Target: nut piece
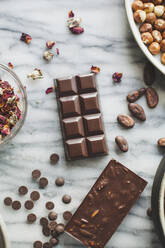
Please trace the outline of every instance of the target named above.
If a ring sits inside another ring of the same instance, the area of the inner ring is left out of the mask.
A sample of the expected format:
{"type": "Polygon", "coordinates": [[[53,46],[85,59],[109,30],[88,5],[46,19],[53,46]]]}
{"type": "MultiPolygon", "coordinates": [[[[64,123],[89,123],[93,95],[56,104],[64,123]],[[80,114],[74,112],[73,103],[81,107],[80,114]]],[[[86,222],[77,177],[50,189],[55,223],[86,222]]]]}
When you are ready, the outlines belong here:
{"type": "Polygon", "coordinates": [[[162,36],[161,33],[157,30],[153,30],[152,33],[152,34],[154,41],[158,42],[159,44],[162,40],[162,36]]]}
{"type": "Polygon", "coordinates": [[[161,62],[164,66],[165,64],[165,53],[162,53],[161,60],[161,62]]]}
{"type": "Polygon", "coordinates": [[[156,30],[160,31],[164,31],[165,27],[165,20],[161,19],[157,19],[155,22],[154,26],[156,30]]]}
{"type": "Polygon", "coordinates": [[[160,44],[160,48],[162,52],[165,52],[165,39],[163,39],[160,44]]]}
{"type": "Polygon", "coordinates": [[[165,147],[165,138],[160,138],[157,143],[158,143],[158,146],[165,147]]]}
{"type": "Polygon", "coordinates": [[[54,56],[54,54],[49,51],[45,51],[43,55],[43,58],[48,61],[52,60],[52,59],[54,56]]]}
{"type": "Polygon", "coordinates": [[[151,34],[152,33],[146,32],[141,34],[141,38],[144,44],[147,45],[151,44],[153,42],[153,38],[151,34]]]}
{"type": "Polygon", "coordinates": [[[126,152],[128,151],[128,143],[126,139],[122,136],[116,136],[115,141],[118,146],[119,147],[121,151],[126,152]]]}
{"type": "Polygon", "coordinates": [[[146,13],[150,13],[154,11],[154,4],[150,2],[148,3],[144,3],[144,4],[143,8],[146,13]]]}
{"type": "Polygon", "coordinates": [[[151,43],[151,45],[149,47],[149,51],[154,55],[156,55],[160,53],[160,47],[159,43],[155,42],[151,43]]]}
{"type": "MultiPolygon", "coordinates": [[[[148,32],[152,32],[152,25],[149,23],[145,23],[141,25],[139,30],[140,30],[141,33],[148,32]]],[[[156,31],[156,30],[155,29],[155,31],[156,31]]]]}
{"type": "Polygon", "coordinates": [[[154,12],[157,17],[159,17],[163,15],[164,13],[164,6],[162,5],[158,5],[154,7],[154,12]]]}
{"type": "Polygon", "coordinates": [[[138,11],[134,12],[134,19],[136,23],[143,23],[146,19],[146,12],[142,10],[136,10],[138,11]]]}
{"type": "Polygon", "coordinates": [[[146,16],[146,22],[152,24],[153,25],[156,20],[156,15],[153,13],[147,13],[146,16]]]}
{"type": "Polygon", "coordinates": [[[136,0],[132,3],[132,7],[133,11],[142,10],[143,10],[143,2],[138,0],[136,0]]]}

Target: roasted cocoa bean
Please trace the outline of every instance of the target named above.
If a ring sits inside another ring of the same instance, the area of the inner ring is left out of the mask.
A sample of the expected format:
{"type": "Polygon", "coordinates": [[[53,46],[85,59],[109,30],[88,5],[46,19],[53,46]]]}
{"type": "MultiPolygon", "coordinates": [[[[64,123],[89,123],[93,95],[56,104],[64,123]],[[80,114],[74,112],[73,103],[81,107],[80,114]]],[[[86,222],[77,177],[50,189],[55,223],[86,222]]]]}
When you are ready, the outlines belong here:
{"type": "Polygon", "coordinates": [[[125,115],[121,114],[117,116],[117,120],[119,124],[120,124],[126,128],[132,128],[135,124],[135,120],[134,122],[133,118],[127,115],[125,115]]]}
{"type": "Polygon", "coordinates": [[[157,105],[159,101],[159,98],[157,92],[152,88],[150,87],[146,89],[146,95],[147,103],[150,108],[155,108],[157,105]]]}
{"type": "Polygon", "coordinates": [[[157,143],[158,143],[158,146],[163,147],[165,147],[165,138],[160,138],[157,143]]]}
{"type": "Polygon", "coordinates": [[[130,92],[127,97],[127,101],[131,103],[135,102],[137,100],[142,96],[144,95],[146,89],[144,88],[140,88],[140,89],[130,92]]]}
{"type": "Polygon", "coordinates": [[[122,136],[116,136],[115,141],[118,146],[119,147],[121,151],[126,152],[128,151],[128,143],[126,139],[122,136]]]}
{"type": "Polygon", "coordinates": [[[155,79],[155,69],[153,65],[149,62],[147,62],[144,68],[143,78],[146,85],[152,85],[154,83],[155,79]]]}
{"type": "Polygon", "coordinates": [[[146,120],[146,116],[144,111],[142,107],[138,104],[133,103],[129,103],[128,106],[129,109],[133,116],[142,121],[145,121],[146,120]]]}

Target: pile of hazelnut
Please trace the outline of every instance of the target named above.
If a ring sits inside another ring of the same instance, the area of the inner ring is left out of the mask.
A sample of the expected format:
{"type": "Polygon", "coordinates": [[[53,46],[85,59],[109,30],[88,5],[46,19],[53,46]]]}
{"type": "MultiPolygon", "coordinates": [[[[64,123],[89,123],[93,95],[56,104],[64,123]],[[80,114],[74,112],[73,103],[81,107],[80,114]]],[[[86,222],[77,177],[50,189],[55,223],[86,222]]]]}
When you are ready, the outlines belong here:
{"type": "Polygon", "coordinates": [[[136,23],[140,24],[140,25],[139,29],[141,34],[141,38],[143,42],[148,48],[152,55],[156,55],[162,52],[161,57],[161,61],[165,66],[165,4],[163,0],[135,0],[132,4],[132,8],[134,12],[134,19],[136,23]]]}

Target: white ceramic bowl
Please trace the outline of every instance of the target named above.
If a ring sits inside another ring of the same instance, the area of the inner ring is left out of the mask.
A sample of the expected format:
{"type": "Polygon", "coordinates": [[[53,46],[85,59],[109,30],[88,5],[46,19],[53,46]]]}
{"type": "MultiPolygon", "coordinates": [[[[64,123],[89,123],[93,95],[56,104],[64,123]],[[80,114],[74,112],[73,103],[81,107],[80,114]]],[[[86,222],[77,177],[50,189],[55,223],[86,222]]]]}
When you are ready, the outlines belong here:
{"type": "Polygon", "coordinates": [[[10,248],[10,244],[8,239],[7,234],[6,226],[3,221],[1,217],[0,218],[0,248],[10,248]]]}
{"type": "Polygon", "coordinates": [[[135,22],[133,17],[132,4],[134,0],[125,0],[125,6],[128,19],[129,24],[135,39],[137,42],[139,46],[143,52],[153,65],[159,69],[164,75],[165,73],[165,65],[162,64],[160,60],[160,54],[158,55],[153,55],[149,52],[148,48],[144,45],[141,39],[140,33],[139,31],[139,27],[135,22]]]}

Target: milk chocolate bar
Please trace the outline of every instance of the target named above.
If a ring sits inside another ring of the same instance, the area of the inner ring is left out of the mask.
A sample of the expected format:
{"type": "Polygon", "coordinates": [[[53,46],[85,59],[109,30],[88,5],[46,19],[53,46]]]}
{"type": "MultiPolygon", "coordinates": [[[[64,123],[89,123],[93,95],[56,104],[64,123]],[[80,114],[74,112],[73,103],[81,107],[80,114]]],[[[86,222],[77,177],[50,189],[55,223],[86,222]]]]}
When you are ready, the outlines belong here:
{"type": "Polygon", "coordinates": [[[89,75],[76,76],[67,78],[57,79],[55,80],[56,94],[61,126],[63,136],[65,152],[67,160],[71,160],[101,155],[106,155],[108,152],[105,137],[104,130],[101,113],[99,105],[98,97],[98,93],[96,85],[96,79],[95,74],[87,74],[89,75]]]}
{"type": "Polygon", "coordinates": [[[147,183],[147,182],[118,162],[114,160],[111,160],[98,179],[81,204],[75,213],[72,218],[66,226],[65,231],[83,244],[88,247],[97,248],[103,248],[121,223],[143,191],[147,183]]]}

